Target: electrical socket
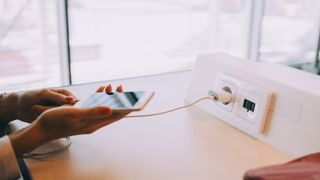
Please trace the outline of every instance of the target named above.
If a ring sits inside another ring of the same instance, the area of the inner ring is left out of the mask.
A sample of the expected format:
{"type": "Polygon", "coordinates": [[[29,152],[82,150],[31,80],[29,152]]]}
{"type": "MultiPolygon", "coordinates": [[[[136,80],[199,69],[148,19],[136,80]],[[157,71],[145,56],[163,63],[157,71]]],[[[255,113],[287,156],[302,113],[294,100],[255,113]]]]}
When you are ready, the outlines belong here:
{"type": "Polygon", "coordinates": [[[230,94],[231,92],[233,98],[232,98],[231,102],[227,103],[216,102],[217,105],[231,112],[233,108],[237,91],[237,86],[233,83],[228,80],[227,76],[221,73],[220,72],[217,76],[216,82],[214,87],[214,91],[218,93],[219,93],[224,90],[225,91],[230,91],[230,94]]]}

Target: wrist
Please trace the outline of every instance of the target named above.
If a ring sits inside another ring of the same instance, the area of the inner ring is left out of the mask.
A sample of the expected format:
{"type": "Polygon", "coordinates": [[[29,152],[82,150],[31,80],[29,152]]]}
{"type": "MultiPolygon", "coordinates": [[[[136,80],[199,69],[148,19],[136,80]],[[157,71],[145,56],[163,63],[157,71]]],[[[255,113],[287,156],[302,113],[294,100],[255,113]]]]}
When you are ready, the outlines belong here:
{"type": "Polygon", "coordinates": [[[13,120],[17,119],[18,108],[18,104],[19,94],[17,93],[13,93],[5,94],[3,93],[0,100],[0,124],[6,124],[13,120]]]}
{"type": "Polygon", "coordinates": [[[18,157],[35,149],[41,145],[49,141],[47,139],[45,136],[40,130],[37,126],[36,124],[31,124],[31,125],[17,132],[13,133],[9,135],[10,140],[16,155],[18,157]]]}

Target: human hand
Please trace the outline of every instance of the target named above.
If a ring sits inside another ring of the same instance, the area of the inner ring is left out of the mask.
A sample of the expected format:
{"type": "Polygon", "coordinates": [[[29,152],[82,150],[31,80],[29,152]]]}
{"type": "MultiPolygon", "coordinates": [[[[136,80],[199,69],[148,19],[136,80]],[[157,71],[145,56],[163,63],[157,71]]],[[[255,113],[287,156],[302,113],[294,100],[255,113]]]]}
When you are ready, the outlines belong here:
{"type": "MultiPolygon", "coordinates": [[[[55,108],[47,111],[40,116],[39,117],[36,123],[41,131],[43,131],[43,135],[47,140],[51,140],[59,138],[64,137],[81,134],[86,134],[91,133],[107,125],[117,121],[124,117],[129,113],[112,113],[112,111],[109,107],[103,106],[98,106],[90,108],[82,108],[63,107],[55,108]]],[[[107,86],[102,86],[97,89],[96,92],[101,92],[112,93],[112,87],[110,84],[107,86]]],[[[124,91],[121,85],[116,88],[117,93],[124,91]]]]}
{"type": "MultiPolygon", "coordinates": [[[[112,113],[112,110],[110,108],[103,106],[98,106],[90,108],[76,108],[68,106],[60,106],[62,107],[53,108],[46,111],[41,114],[31,125],[24,129],[15,133],[9,135],[14,149],[17,156],[19,156],[34,149],[42,144],[58,138],[81,134],[86,134],[91,133],[103,127],[119,120],[126,116],[129,113],[112,113]]],[[[113,92],[111,85],[99,87],[97,92],[101,92],[105,91],[107,93],[113,92]]],[[[117,90],[118,92],[122,92],[122,87],[118,85],[117,90]]]]}
{"type": "Polygon", "coordinates": [[[93,132],[103,127],[119,120],[128,114],[126,113],[112,113],[112,110],[110,108],[103,106],[98,106],[90,108],[76,108],[68,106],[60,106],[62,107],[53,108],[46,111],[39,116],[31,125],[20,131],[10,134],[9,137],[15,153],[18,157],[36,148],[41,145],[50,141],[56,139],[69,136],[83,134],[88,134],[93,132]]]}
{"type": "Polygon", "coordinates": [[[77,101],[75,96],[69,91],[65,89],[44,89],[40,90],[37,90],[29,91],[18,94],[17,111],[17,119],[30,123],[36,119],[40,114],[49,109],[63,105],[72,105],[77,101]]]}
{"type": "MultiPolygon", "coordinates": [[[[30,123],[36,119],[40,114],[49,109],[63,105],[72,105],[77,102],[77,98],[69,91],[65,89],[43,89],[41,90],[37,90],[29,91],[22,93],[18,95],[17,110],[17,119],[30,123]]],[[[112,87],[110,83],[108,86],[100,86],[96,92],[104,92],[108,93],[112,92],[112,87]]],[[[115,89],[119,92],[124,91],[121,85],[115,89]]]]}

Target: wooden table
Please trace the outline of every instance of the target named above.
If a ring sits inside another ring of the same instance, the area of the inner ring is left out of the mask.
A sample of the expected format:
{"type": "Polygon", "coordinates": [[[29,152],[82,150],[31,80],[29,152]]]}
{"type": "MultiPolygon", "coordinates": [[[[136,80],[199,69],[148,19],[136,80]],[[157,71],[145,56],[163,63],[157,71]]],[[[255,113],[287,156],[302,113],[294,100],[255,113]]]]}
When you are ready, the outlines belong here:
{"type": "MultiPolygon", "coordinates": [[[[221,180],[242,179],[244,172],[250,169],[288,161],[292,157],[252,138],[196,107],[191,108],[168,114],[154,117],[125,119],[103,128],[92,134],[72,137],[72,145],[68,151],[46,160],[39,161],[35,160],[26,160],[27,164],[34,179],[119,179],[144,179],[149,180],[162,179],[217,179],[221,180]]],[[[184,104],[184,99],[189,83],[191,73],[190,71],[139,78],[126,79],[111,82],[115,86],[122,83],[126,90],[155,90],[156,94],[145,110],[139,113],[157,112],[184,104]]],[[[68,87],[80,98],[84,98],[90,95],[101,83],[92,83],[68,87]]]]}

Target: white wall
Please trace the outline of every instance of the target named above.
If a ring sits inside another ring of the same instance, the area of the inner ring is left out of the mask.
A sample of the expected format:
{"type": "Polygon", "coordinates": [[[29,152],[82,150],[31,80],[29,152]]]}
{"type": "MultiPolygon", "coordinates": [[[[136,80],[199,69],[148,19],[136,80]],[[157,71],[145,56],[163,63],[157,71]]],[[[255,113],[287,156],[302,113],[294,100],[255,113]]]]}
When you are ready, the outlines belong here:
{"type": "MultiPolygon", "coordinates": [[[[192,77],[187,95],[186,100],[190,102],[194,100],[207,95],[209,89],[214,88],[215,78],[218,72],[223,72],[260,87],[270,90],[275,94],[273,103],[268,115],[269,126],[265,134],[258,134],[256,138],[281,150],[293,156],[299,156],[317,151],[320,151],[320,76],[294,69],[283,65],[263,63],[248,61],[223,54],[208,54],[199,56],[194,67],[192,77]]],[[[227,112],[211,102],[207,101],[199,104],[198,106],[213,115],[228,123],[230,117],[227,112]]]]}

